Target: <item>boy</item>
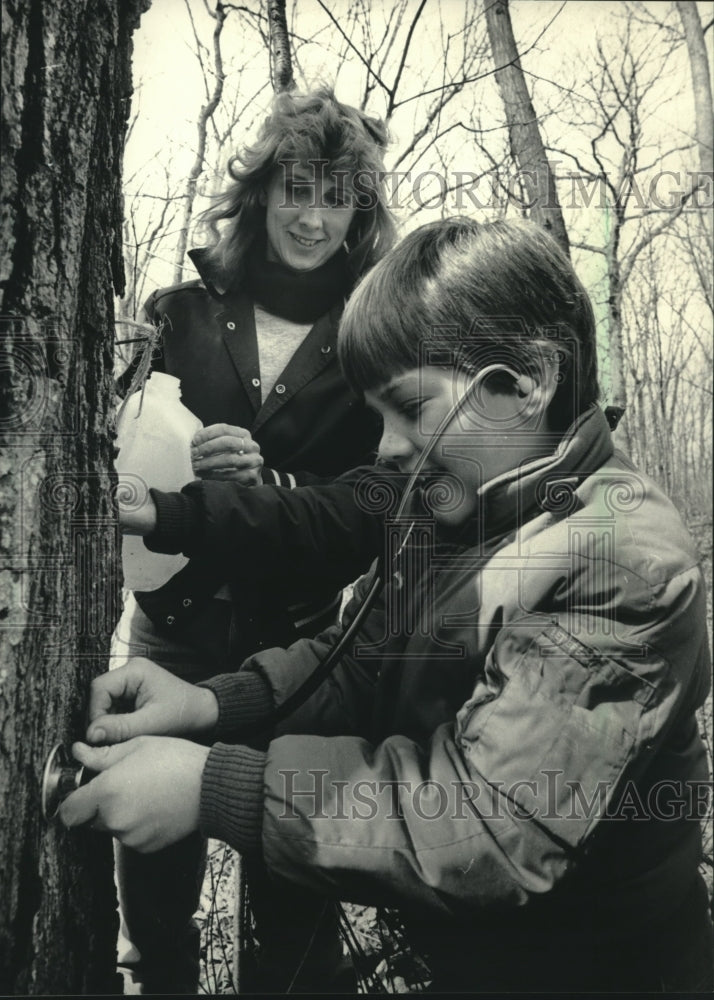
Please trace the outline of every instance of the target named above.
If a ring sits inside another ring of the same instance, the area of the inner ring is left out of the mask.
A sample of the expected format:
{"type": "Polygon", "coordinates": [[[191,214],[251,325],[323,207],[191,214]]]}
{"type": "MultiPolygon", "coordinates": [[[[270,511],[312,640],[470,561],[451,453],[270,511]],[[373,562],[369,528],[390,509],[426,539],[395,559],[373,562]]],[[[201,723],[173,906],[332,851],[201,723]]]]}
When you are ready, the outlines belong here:
{"type": "MultiPolygon", "coordinates": [[[[594,320],[586,292],[552,239],[533,225],[503,221],[487,225],[459,219],[430,224],[411,234],[375,268],[353,296],[340,327],[340,356],[347,378],[384,420],[379,455],[403,477],[420,474],[408,511],[386,517],[386,589],[330,678],[286,719],[275,723],[272,714],[336,642],[341,629],[249,657],[239,674],[219,676],[196,690],[141,659],[94,681],[87,740],[123,744],[101,748],[77,744],[76,758],[100,774],[62,804],[66,825],[90,822],[140,850],[153,851],[199,828],[264,861],[271,876],[336,897],[398,907],[411,937],[430,959],[434,989],[475,991],[706,990],[712,986],[706,892],[697,871],[702,845],[697,815],[709,775],[694,715],[709,687],[703,583],[688,536],[670,502],[613,449],[606,419],[598,407],[594,320]],[[257,730],[270,740],[265,750],[242,741],[257,730]],[[211,748],[171,735],[211,739],[211,748]],[[126,698],[135,712],[118,715],[126,698]]],[[[364,577],[344,615],[349,624],[371,580],[364,577]]]]}

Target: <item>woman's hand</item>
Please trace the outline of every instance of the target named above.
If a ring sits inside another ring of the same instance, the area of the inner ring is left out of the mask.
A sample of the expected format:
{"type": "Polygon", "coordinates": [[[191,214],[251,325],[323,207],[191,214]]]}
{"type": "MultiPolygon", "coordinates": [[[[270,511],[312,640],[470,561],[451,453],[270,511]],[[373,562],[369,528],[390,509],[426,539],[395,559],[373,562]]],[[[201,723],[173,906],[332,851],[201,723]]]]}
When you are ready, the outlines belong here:
{"type": "Polygon", "coordinates": [[[259,445],[253,440],[249,431],[240,427],[224,424],[214,424],[199,430],[192,440],[191,456],[194,473],[200,478],[236,482],[246,486],[258,485],[262,482],[261,473],[263,462],[259,445]]]}
{"type": "Polygon", "coordinates": [[[88,769],[97,773],[96,777],[69,795],[60,805],[59,816],[67,828],[91,823],[92,829],[110,833],[126,845],[140,852],[154,852],[182,839],[198,828],[202,774],[210,749],[188,741],[163,737],[139,737],[117,746],[96,748],[77,742],[72,748],[74,757],[88,769]]]}
{"type": "Polygon", "coordinates": [[[218,721],[218,704],[214,694],[209,689],[194,686],[176,677],[146,658],[137,657],[129,660],[124,666],[96,677],[91,683],[87,740],[91,743],[120,743],[141,735],[195,736],[209,732],[218,721]]]}

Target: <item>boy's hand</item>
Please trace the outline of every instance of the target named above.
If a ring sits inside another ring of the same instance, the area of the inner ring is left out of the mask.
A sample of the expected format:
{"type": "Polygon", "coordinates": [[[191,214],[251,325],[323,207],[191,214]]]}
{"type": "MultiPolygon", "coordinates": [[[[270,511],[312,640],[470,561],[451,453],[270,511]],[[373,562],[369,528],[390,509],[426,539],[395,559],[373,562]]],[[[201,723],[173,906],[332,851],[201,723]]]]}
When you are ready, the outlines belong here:
{"type": "Polygon", "coordinates": [[[218,705],[215,697],[209,689],[197,687],[179,679],[148,659],[137,657],[128,661],[126,665],[95,678],[90,687],[88,739],[90,743],[119,743],[141,735],[164,735],[185,736],[198,735],[211,731],[218,719],[218,705]]]}
{"type": "Polygon", "coordinates": [[[151,533],[156,528],[157,520],[157,513],[155,504],[146,485],[138,486],[127,478],[123,487],[121,474],[116,494],[118,510],[118,521],[123,534],[127,534],[144,536],[151,533]],[[136,494],[137,488],[142,490],[138,504],[136,494]]]}
{"type": "Polygon", "coordinates": [[[240,427],[224,424],[216,424],[203,428],[197,432],[192,441],[191,456],[194,473],[200,478],[236,482],[246,486],[258,485],[262,482],[261,471],[263,463],[259,445],[252,438],[250,431],[240,427]]]}
{"type": "Polygon", "coordinates": [[[72,747],[75,758],[91,771],[97,772],[96,777],[69,795],[60,805],[59,816],[66,828],[90,823],[92,829],[110,833],[126,845],[140,852],[153,852],[182,839],[199,827],[201,780],[209,749],[185,740],[156,737],[139,737],[119,746],[96,748],[78,742],[72,747]]]}

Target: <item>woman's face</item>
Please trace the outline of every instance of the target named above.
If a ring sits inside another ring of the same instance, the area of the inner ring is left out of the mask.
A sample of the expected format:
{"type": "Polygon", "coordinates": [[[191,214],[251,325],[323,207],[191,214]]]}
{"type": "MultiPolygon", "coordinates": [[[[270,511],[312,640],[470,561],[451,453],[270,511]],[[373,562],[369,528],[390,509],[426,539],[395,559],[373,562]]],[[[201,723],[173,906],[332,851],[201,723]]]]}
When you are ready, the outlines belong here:
{"type": "Polygon", "coordinates": [[[355,212],[349,188],[342,184],[339,190],[327,171],[321,176],[319,166],[301,165],[285,170],[281,166],[276,170],[265,191],[266,223],[268,242],[267,259],[281,263],[297,271],[311,271],[328,261],[343,245],[355,212]]]}

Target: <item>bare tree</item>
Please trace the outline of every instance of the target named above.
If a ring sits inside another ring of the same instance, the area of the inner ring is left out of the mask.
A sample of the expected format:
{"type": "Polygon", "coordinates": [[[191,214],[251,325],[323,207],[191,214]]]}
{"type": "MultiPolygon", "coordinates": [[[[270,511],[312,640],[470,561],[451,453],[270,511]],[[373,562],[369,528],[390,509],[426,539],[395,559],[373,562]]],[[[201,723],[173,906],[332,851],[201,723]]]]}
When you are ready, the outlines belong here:
{"type": "Polygon", "coordinates": [[[367,0],[352,0],[338,18],[333,5],[317,0],[333,30],[336,73],[362,71],[360,108],[382,115],[403,138],[388,155],[392,207],[407,220],[425,210],[447,211],[447,196],[453,192],[456,212],[460,203],[476,204],[475,195],[460,197],[461,188],[471,188],[493,168],[494,158],[480,143],[481,130],[474,118],[479,112],[477,83],[493,72],[486,67],[489,49],[485,28],[476,5],[448,6],[446,18],[441,5],[430,7],[424,3],[404,0],[382,7],[367,0]],[[448,176],[460,148],[451,140],[460,130],[475,152],[469,163],[478,169],[465,171],[459,166],[452,181],[448,176]],[[460,13],[459,24],[454,12],[460,13]]]}
{"type": "Polygon", "coordinates": [[[673,263],[673,248],[654,241],[643,252],[638,271],[638,280],[630,282],[624,304],[623,329],[630,389],[628,406],[633,457],[640,468],[654,476],[687,515],[706,509],[707,492],[711,498],[711,447],[701,437],[703,410],[711,415],[712,383],[711,363],[707,365],[707,349],[704,339],[697,336],[698,317],[688,315],[687,303],[696,292],[695,279],[690,270],[682,268],[683,286],[677,298],[663,289],[662,272],[673,263]]]}
{"type": "Polygon", "coordinates": [[[115,514],[112,502],[112,290],[121,293],[124,283],[121,253],[121,164],[131,88],[131,37],[146,0],[112,0],[86,6],[38,0],[32,4],[7,4],[3,12],[2,305],[2,426],[3,474],[0,483],[2,542],[0,657],[0,795],[4,820],[0,828],[0,990],[10,994],[115,993],[116,905],[110,842],[88,830],[63,831],[58,825],[46,826],[39,811],[43,765],[53,744],[82,737],[90,679],[107,668],[109,640],[117,612],[118,582],[115,514]]]}
{"type": "Polygon", "coordinates": [[[175,284],[181,282],[188,241],[188,235],[196,197],[198,181],[204,170],[208,124],[213,117],[222,97],[225,78],[221,45],[222,34],[228,11],[225,4],[218,0],[214,11],[206,2],[206,9],[215,22],[212,39],[212,63],[209,70],[204,60],[203,47],[198,34],[192,12],[190,0],[185,0],[186,8],[191,24],[196,44],[196,51],[202,68],[207,94],[207,101],[200,109],[196,125],[197,141],[195,158],[187,179],[186,190],[182,196],[183,210],[176,251],[174,279],[175,284]],[[209,72],[213,77],[213,87],[209,90],[209,72]]]}
{"type": "Polygon", "coordinates": [[[627,408],[621,426],[627,448],[641,467],[652,474],[676,499],[684,513],[703,509],[710,500],[711,446],[706,443],[711,417],[711,291],[711,227],[706,209],[700,208],[702,174],[687,168],[697,151],[685,126],[679,143],[661,143],[661,119],[674,118],[683,90],[675,87],[670,67],[687,64],[683,38],[671,7],[665,25],[642,19],[642,10],[638,4],[623,4],[618,12],[619,31],[596,39],[593,68],[569,91],[571,139],[557,152],[576,169],[561,181],[571,183],[571,242],[591,276],[593,296],[604,334],[601,369],[609,402],[627,408]]]}
{"type": "MultiPolygon", "coordinates": [[[[590,238],[573,240],[574,246],[602,256],[606,264],[607,363],[604,370],[610,385],[610,403],[624,408],[627,404],[627,369],[623,337],[623,299],[639,258],[652,242],[667,234],[691,202],[694,188],[689,182],[667,201],[658,185],[674,155],[690,151],[691,143],[685,141],[679,148],[657,149],[646,133],[655,110],[654,84],[680,43],[673,35],[643,38],[635,31],[632,7],[623,5],[616,45],[607,47],[602,39],[597,40],[595,66],[580,85],[586,99],[575,101],[573,123],[587,139],[588,152],[576,153],[567,148],[558,151],[575,164],[582,198],[596,196],[601,220],[607,220],[602,232],[590,238]],[[588,195],[586,184],[592,184],[588,195]]],[[[669,97],[661,97],[659,111],[663,111],[669,97]]],[[[622,424],[627,435],[630,427],[626,419],[622,424]]]]}
{"type": "Polygon", "coordinates": [[[710,71],[704,34],[696,3],[692,0],[677,0],[676,5],[683,27],[689,58],[696,117],[696,129],[700,168],[702,172],[711,174],[714,169],[714,112],[710,71]]]}
{"type": "MultiPolygon", "coordinates": [[[[139,170],[126,181],[125,214],[123,225],[123,238],[126,278],[124,297],[119,301],[118,314],[123,319],[134,319],[139,313],[148,291],[147,282],[150,263],[160,252],[159,245],[165,235],[177,231],[179,225],[176,218],[181,205],[179,186],[179,174],[172,168],[173,164],[171,158],[161,164],[164,177],[164,194],[157,194],[147,191],[139,170]],[[150,211],[141,210],[146,201],[150,206],[150,211]]],[[[128,362],[132,352],[124,360],[128,362]]]]}
{"type": "Polygon", "coordinates": [[[268,11],[270,30],[271,73],[273,88],[276,92],[292,89],[295,85],[286,17],[286,5],[285,0],[268,0],[268,11]]]}
{"type": "Polygon", "coordinates": [[[512,156],[518,168],[518,174],[527,195],[527,204],[531,218],[551,233],[565,251],[569,254],[570,244],[557,192],[553,171],[549,162],[541,134],[537,115],[533,106],[521,65],[510,19],[508,0],[484,0],[484,8],[495,69],[495,76],[502,99],[507,122],[512,156]]]}
{"type": "MultiPolygon", "coordinates": [[[[157,153],[148,149],[143,159],[136,155],[146,137],[137,134],[132,159],[139,164],[125,180],[126,214],[125,229],[128,282],[127,295],[117,308],[124,319],[135,319],[149,285],[163,285],[184,280],[188,243],[200,227],[200,213],[223,184],[225,165],[240,143],[236,135],[249,131],[261,112],[261,95],[271,88],[267,74],[257,82],[251,63],[264,67],[268,41],[267,15],[242,5],[224,2],[211,6],[208,0],[201,8],[185,0],[186,26],[191,35],[190,50],[197,62],[204,91],[203,103],[196,113],[193,143],[180,132],[168,134],[157,153]],[[188,170],[184,164],[187,148],[192,156],[188,170]],[[243,86],[247,79],[251,90],[243,86]]],[[[118,364],[123,364],[123,353],[118,351],[118,364]]]]}

